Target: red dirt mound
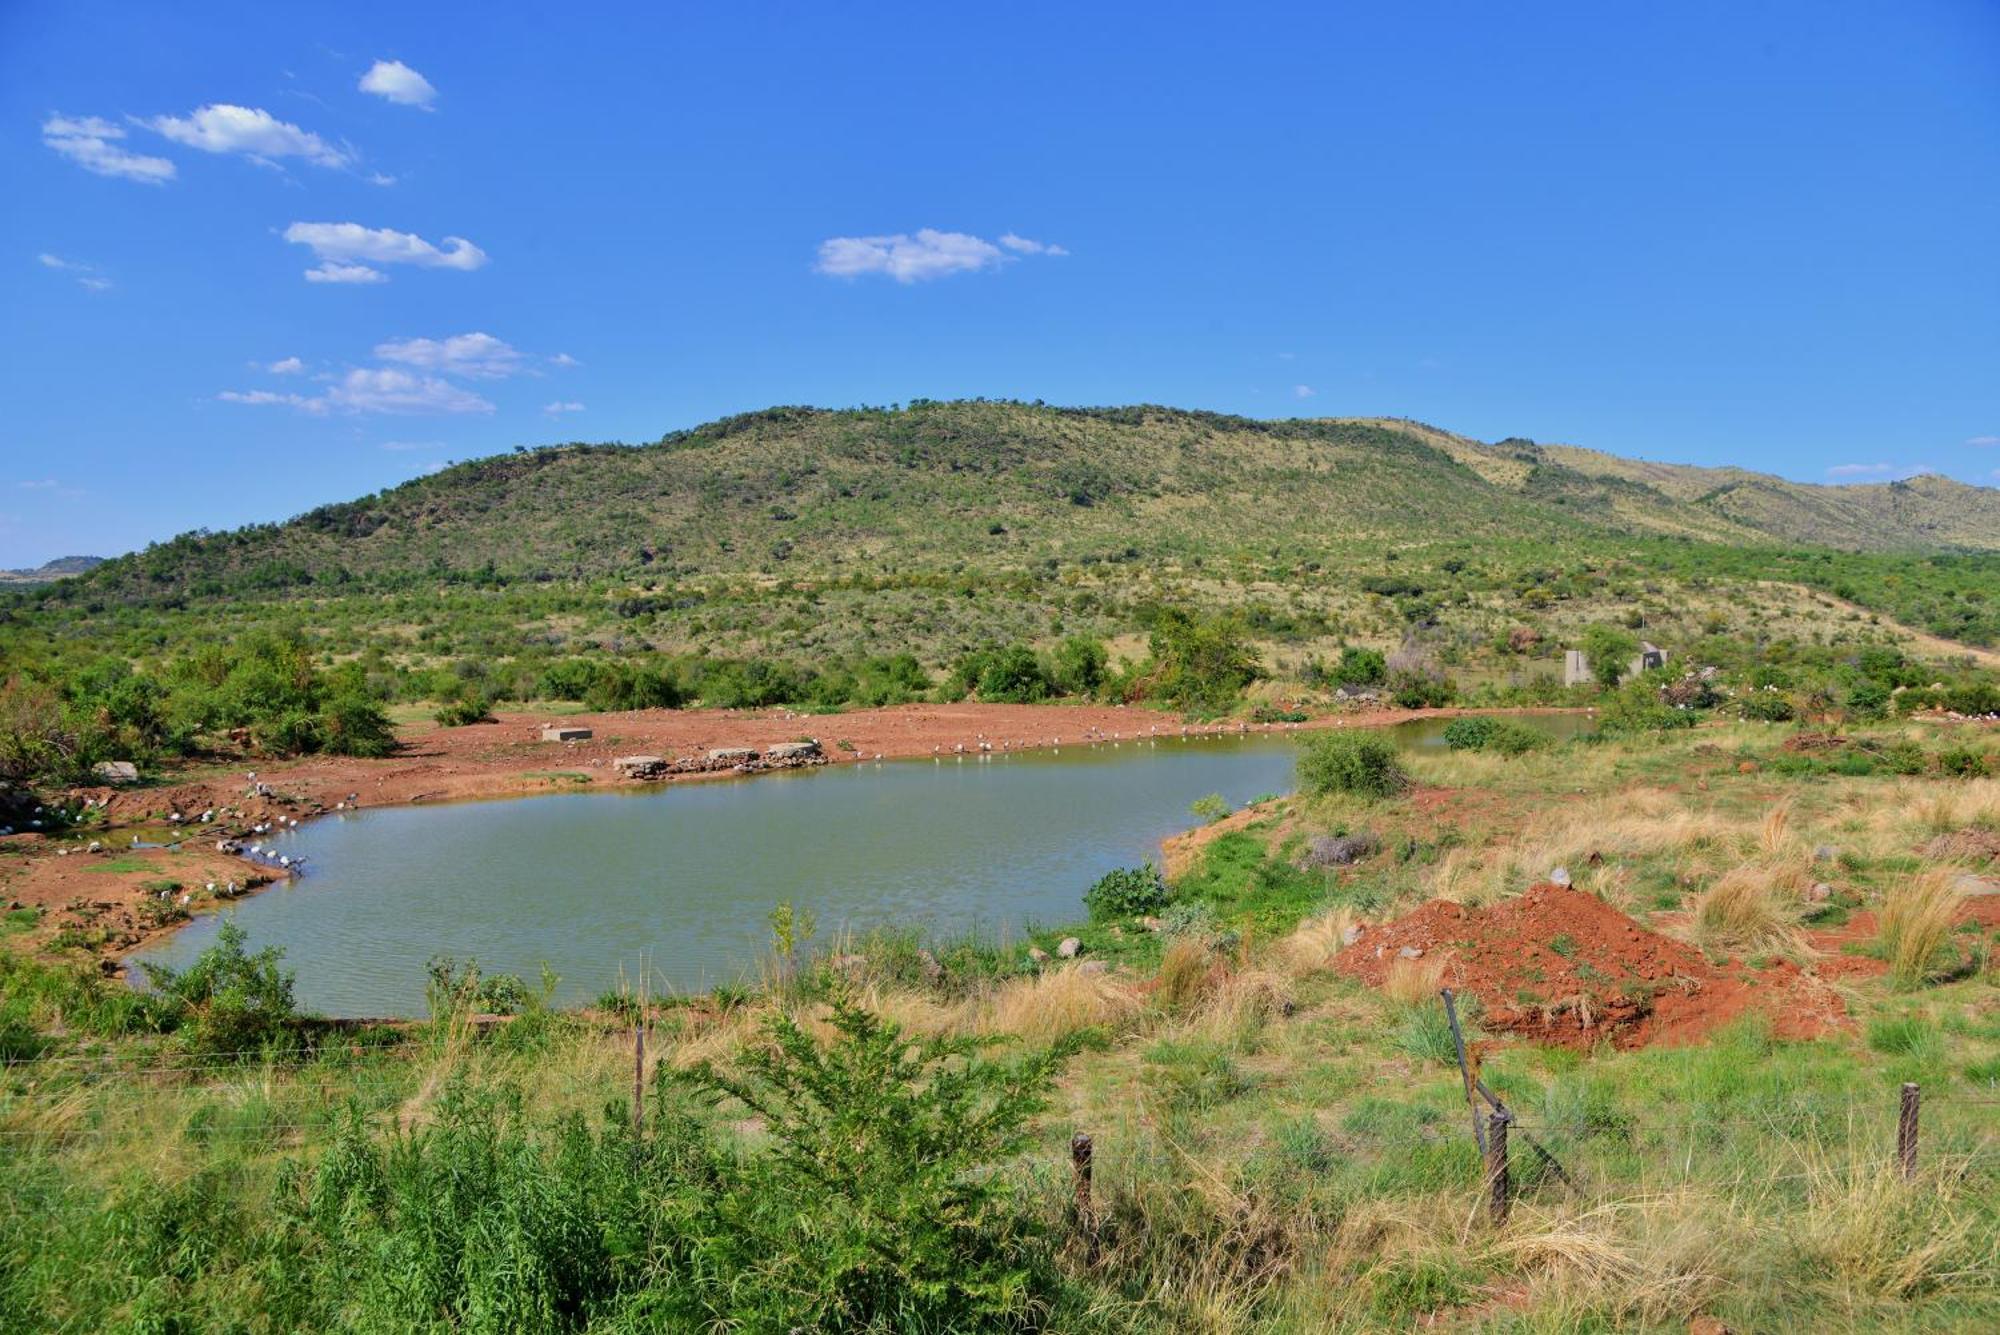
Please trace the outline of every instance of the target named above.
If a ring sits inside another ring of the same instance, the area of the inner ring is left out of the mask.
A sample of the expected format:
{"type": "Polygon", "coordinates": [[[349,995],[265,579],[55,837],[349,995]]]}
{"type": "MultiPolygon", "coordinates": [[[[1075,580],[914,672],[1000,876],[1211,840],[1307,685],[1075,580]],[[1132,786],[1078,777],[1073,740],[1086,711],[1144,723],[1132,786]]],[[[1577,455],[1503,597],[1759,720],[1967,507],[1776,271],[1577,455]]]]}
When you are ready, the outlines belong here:
{"type": "Polygon", "coordinates": [[[1845,1019],[1839,1001],[1824,985],[1787,964],[1757,971],[1716,968],[1690,945],[1652,932],[1609,905],[1578,890],[1543,883],[1512,899],[1481,909],[1435,900],[1390,923],[1370,927],[1332,963],[1337,971],[1378,986],[1407,949],[1445,961],[1444,983],[1479,1000],[1483,1027],[1563,1046],[1588,1048],[1605,1041],[1621,1048],[1689,1040],[1752,1009],[1768,1009],[1781,1036],[1807,1037],[1845,1019]]]}

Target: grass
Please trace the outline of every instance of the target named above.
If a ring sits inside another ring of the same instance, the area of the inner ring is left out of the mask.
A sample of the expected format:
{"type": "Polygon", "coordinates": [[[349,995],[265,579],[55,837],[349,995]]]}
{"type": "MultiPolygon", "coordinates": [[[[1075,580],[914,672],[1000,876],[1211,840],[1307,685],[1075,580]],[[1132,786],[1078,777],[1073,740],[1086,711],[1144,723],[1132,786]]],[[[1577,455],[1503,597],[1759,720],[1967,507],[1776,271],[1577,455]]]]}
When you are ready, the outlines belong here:
{"type": "MultiPolygon", "coordinates": [[[[1480,1167],[1440,1005],[1443,950],[1396,963],[1379,993],[1329,970],[1350,931],[1401,914],[1446,882],[1506,895],[1558,857],[1588,889],[1641,914],[1665,896],[1683,913],[1741,866],[1752,891],[1781,886],[1814,847],[1839,849],[1817,869],[1855,911],[1927,921],[1909,888],[1955,868],[1916,854],[1934,817],[1961,829],[1977,797],[1960,781],[1739,773],[1737,750],[1776,747],[1782,732],[1744,725],[1580,750],[1565,792],[1521,788],[1508,770],[1465,771],[1442,816],[1407,801],[1370,805],[1385,852],[1334,874],[1298,872],[1295,842],[1353,816],[1337,801],[1214,840],[1175,887],[1180,903],[1200,906],[1199,931],[1089,936],[1102,972],[976,942],[932,942],[933,973],[908,933],[839,941],[866,965],[840,972],[868,1008],[916,1034],[979,1039],[1000,1063],[1081,1041],[1027,1146],[984,1171],[1006,1190],[1005,1243],[1050,1330],[1296,1332],[1429,1326],[1529,1331],[1682,1328],[1699,1316],[1739,1329],[1986,1329],[2000,1321],[1990,1259],[2000,1248],[2000,1171],[1986,1105],[2000,1076],[1993,974],[1945,966],[1942,945],[1913,986],[1861,973],[1839,984],[1858,1027],[1790,1041],[1756,1015],[1686,1046],[1580,1052],[1477,1039],[1483,1077],[1579,1185],[1566,1188],[1515,1139],[1515,1219],[1499,1232],[1479,1222],[1480,1167]],[[1067,1148],[1077,1130],[1094,1135],[1099,1239],[1094,1260],[1074,1234],[1067,1148]],[[1912,1185],[1889,1169],[1898,1084],[1924,1085],[1924,1167],[1912,1185]],[[1767,820],[1774,796],[1789,798],[1776,839],[1767,820]],[[1458,831],[1453,848],[1429,845],[1441,820],[1458,831]]],[[[96,1060],[0,1069],[0,1327],[29,1329],[398,1326],[379,1280],[426,1272],[358,1215],[347,1225],[315,1175],[386,1163],[463,1138],[428,1193],[439,1238],[472,1226],[495,1325],[580,1330],[585,1312],[526,1303],[546,1278],[672,1254],[678,1195],[630,1196],[644,1176],[621,1132],[633,1081],[629,1019],[536,1015],[482,1037],[448,1024],[198,1069],[125,990],[0,954],[0,1043],[32,1042],[32,1054],[96,1060]]],[[[766,1021],[781,1011],[826,1042],[830,971],[809,963],[785,991],[654,1007],[647,1073],[733,1066],[769,1041],[766,1021]]],[[[694,1155],[693,1128],[752,1158],[768,1145],[768,1126],[740,1103],[679,1100],[649,1093],[649,1155],[694,1155]]],[[[794,1242],[763,1258],[781,1269],[813,1251],[794,1242]]],[[[768,1216],[727,1237],[768,1239],[768,1216]]]]}
{"type": "Polygon", "coordinates": [[[1955,873],[1940,869],[1900,881],[1885,894],[1879,917],[1878,940],[1897,986],[1908,989],[1920,986],[1936,972],[1958,909],[1965,896],[1957,889],[1955,873]]]}
{"type": "Polygon", "coordinates": [[[1798,868],[1749,864],[1732,867],[1695,898],[1688,933],[1692,941],[1714,955],[1777,953],[1795,959],[1811,954],[1799,927],[1804,913],[1805,878],[1798,868]]]}

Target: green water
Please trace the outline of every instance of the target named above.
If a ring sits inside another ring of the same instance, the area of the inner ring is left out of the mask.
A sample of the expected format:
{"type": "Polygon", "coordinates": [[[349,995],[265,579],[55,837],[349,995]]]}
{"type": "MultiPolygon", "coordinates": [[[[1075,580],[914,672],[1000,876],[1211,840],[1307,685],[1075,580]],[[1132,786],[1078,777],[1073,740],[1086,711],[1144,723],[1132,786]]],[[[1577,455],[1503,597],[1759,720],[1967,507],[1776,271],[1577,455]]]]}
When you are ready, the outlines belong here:
{"type": "MultiPolygon", "coordinates": [[[[1189,803],[1217,791],[1234,805],[1293,788],[1293,745],[1284,735],[1263,735],[1078,746],[1023,754],[839,765],[741,780],[425,807],[382,808],[323,817],[275,840],[278,851],[308,857],[311,873],[228,908],[255,946],[282,945],[303,1006],[334,1016],[422,1014],[426,961],[438,952],[478,959],[484,969],[536,978],[544,961],[560,976],[559,1002],[586,1001],[625,978],[691,991],[748,977],[768,942],[767,913],[785,899],[816,914],[822,940],[844,927],[907,924],[938,932],[1018,933],[1024,922],[1064,923],[1081,917],[1081,894],[1104,871],[1156,857],[1161,838],[1190,826],[1189,803]]],[[[141,960],[183,965],[213,940],[221,915],[210,915],[140,955],[141,960]]],[[[1429,720],[1394,730],[1403,746],[1434,746],[1442,723],[1429,720]]],[[[1572,715],[1534,719],[1541,729],[1568,736],[1588,725],[1572,715]]]]}

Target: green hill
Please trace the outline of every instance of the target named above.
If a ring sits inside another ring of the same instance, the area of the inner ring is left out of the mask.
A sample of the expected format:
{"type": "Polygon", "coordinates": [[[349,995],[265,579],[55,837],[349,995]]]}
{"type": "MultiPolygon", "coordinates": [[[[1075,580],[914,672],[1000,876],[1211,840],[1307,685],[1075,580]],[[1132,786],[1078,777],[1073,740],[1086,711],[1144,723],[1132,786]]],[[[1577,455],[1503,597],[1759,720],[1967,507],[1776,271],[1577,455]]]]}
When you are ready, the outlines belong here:
{"type": "Polygon", "coordinates": [[[901,410],[777,408],[718,421],[644,446],[561,445],[469,462],[357,501],[326,506],[282,524],[182,537],[96,568],[80,584],[117,600],[319,587],[375,586],[475,572],[506,581],[761,574],[789,577],[949,568],[964,562],[1000,569],[1094,558],[1185,560],[1251,549],[1275,559],[1312,560],[1346,544],[1427,544],[1440,540],[1673,537],[1732,546],[1803,545],[1850,550],[2000,550],[2000,492],[1927,477],[1883,486],[1819,487],[1746,472],[1637,463],[1590,451],[1514,440],[1490,446],[1410,422],[1342,419],[1265,421],[1154,407],[1075,409],[993,402],[918,403],[901,410]]]}

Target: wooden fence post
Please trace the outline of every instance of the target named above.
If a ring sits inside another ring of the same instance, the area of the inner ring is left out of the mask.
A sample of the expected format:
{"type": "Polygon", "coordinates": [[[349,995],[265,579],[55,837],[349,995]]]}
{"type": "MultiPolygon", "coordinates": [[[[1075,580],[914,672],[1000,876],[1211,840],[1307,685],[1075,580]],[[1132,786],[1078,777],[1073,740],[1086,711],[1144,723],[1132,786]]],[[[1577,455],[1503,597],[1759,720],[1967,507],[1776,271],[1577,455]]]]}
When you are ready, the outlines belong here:
{"type": "Polygon", "coordinates": [[[1087,1254],[1094,1261],[1097,1249],[1097,1230],[1092,1198],[1093,1156],[1093,1139],[1091,1135],[1079,1132],[1072,1136],[1071,1149],[1075,1206],[1078,1226],[1084,1236],[1087,1254]]]}
{"type": "Polygon", "coordinates": [[[1900,1176],[1906,1182],[1914,1180],[1917,1171],[1918,1157],[1920,1103],[1920,1086],[1912,1081],[1901,1086],[1897,1139],[1897,1157],[1900,1176]]]}
{"type": "Polygon", "coordinates": [[[1488,1117],[1485,1156],[1485,1167],[1489,1196],[1489,1217],[1495,1228],[1504,1227],[1508,1220],[1511,1203],[1511,1185],[1507,1146],[1509,1118],[1506,1113],[1497,1111],[1488,1117]]]}
{"type": "Polygon", "coordinates": [[[643,1135],[644,1103],[644,1030],[643,1020],[634,1024],[633,1121],[635,1139],[643,1135]]]}

